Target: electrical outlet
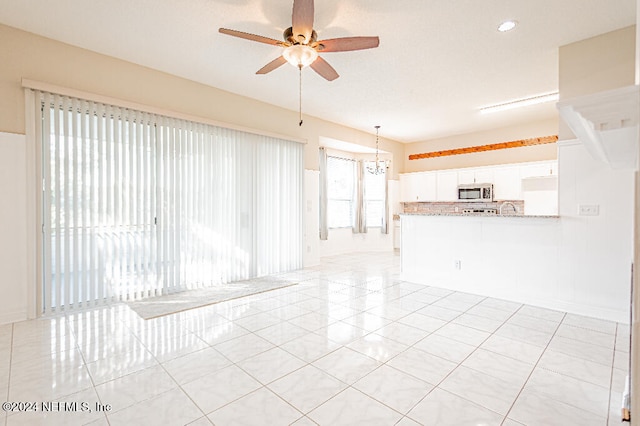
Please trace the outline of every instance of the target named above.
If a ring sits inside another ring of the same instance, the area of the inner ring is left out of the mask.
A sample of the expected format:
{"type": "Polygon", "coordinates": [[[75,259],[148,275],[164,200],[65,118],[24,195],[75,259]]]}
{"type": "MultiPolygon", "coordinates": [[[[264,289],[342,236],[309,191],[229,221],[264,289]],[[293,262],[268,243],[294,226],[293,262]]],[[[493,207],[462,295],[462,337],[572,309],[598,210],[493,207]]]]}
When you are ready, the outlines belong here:
{"type": "Polygon", "coordinates": [[[461,270],[461,260],[455,260],[454,263],[454,268],[457,270],[461,270]]]}
{"type": "Polygon", "coordinates": [[[578,210],[578,214],[582,216],[598,216],[599,214],[599,205],[579,205],[578,210]]]}

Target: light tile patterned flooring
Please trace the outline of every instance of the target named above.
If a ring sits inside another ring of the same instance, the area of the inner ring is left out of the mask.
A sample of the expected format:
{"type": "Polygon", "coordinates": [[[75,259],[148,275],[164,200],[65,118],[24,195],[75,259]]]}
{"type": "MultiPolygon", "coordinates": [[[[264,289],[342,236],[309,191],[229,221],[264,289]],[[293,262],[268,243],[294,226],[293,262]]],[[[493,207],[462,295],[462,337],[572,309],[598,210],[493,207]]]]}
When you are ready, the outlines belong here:
{"type": "Polygon", "coordinates": [[[147,321],[141,319],[124,304],[73,314],[0,326],[0,392],[3,401],[37,403],[38,412],[3,412],[0,418],[7,425],[61,424],[124,425],[383,425],[564,425],[618,425],[628,352],[629,328],[625,325],[489,298],[400,281],[398,253],[360,253],[323,259],[321,266],[285,274],[299,281],[299,285],[147,321]],[[57,411],[42,412],[40,402],[58,401],[57,411]],[[96,411],[96,403],[112,406],[109,411],[96,411]]]}

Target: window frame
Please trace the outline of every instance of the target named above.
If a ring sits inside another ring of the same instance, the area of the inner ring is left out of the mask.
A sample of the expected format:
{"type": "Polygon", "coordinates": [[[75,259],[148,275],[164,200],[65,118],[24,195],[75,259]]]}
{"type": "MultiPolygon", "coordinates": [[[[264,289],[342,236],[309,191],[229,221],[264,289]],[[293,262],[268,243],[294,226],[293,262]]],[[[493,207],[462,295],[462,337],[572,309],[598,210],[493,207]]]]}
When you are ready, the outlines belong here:
{"type": "Polygon", "coordinates": [[[388,172],[387,168],[383,164],[384,174],[378,175],[381,180],[382,178],[383,192],[381,198],[370,198],[368,188],[366,175],[375,176],[367,171],[367,167],[375,165],[375,160],[365,160],[363,165],[365,169],[364,173],[365,177],[363,184],[364,186],[364,194],[363,194],[365,209],[365,220],[367,228],[382,228],[383,226],[385,211],[385,197],[386,173],[388,172]],[[369,211],[370,213],[369,204],[371,202],[378,202],[383,204],[380,210],[380,215],[378,218],[377,224],[373,224],[369,223],[369,211]]]}
{"type": "Polygon", "coordinates": [[[327,229],[341,229],[350,228],[353,226],[354,204],[356,199],[355,194],[357,181],[356,178],[356,160],[351,158],[347,158],[336,155],[328,154],[327,157],[327,229]],[[333,170],[331,165],[336,161],[350,162],[351,166],[351,198],[337,197],[332,197],[332,180],[331,175],[333,170]],[[340,221],[332,220],[334,209],[332,209],[332,202],[349,202],[349,213],[348,222],[343,217],[340,221]],[[334,224],[339,221],[338,225],[334,224]]]}

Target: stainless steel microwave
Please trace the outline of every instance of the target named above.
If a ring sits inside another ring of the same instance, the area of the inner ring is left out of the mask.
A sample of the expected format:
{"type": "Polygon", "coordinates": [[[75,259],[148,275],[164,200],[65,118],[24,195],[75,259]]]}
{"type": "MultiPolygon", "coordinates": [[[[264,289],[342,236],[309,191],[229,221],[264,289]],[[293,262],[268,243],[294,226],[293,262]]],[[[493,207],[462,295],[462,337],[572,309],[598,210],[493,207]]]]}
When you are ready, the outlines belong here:
{"type": "Polygon", "coordinates": [[[462,184],[458,186],[458,201],[464,201],[493,202],[493,184],[489,183],[483,183],[479,184],[473,183],[475,184],[462,184]]]}

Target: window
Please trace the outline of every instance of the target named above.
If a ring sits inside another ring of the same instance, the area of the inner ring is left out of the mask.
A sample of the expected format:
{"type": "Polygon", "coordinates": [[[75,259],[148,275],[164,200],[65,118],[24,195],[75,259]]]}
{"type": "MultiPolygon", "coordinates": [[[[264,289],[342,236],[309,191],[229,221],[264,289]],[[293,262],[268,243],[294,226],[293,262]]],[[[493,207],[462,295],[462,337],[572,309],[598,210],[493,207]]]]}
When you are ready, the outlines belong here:
{"type": "Polygon", "coordinates": [[[351,227],[353,222],[353,206],[355,182],[355,161],[352,160],[329,156],[327,159],[327,222],[329,228],[338,228],[351,227]]]}
{"type": "Polygon", "coordinates": [[[300,143],[126,109],[53,94],[35,92],[36,105],[42,127],[40,133],[43,172],[43,308],[46,313],[117,301],[133,300],[186,289],[217,285],[302,268],[302,230],[303,147],[300,143]]]}
{"type": "Polygon", "coordinates": [[[375,167],[375,162],[365,162],[364,183],[364,197],[366,213],[366,227],[381,227],[383,223],[385,203],[385,190],[386,182],[385,173],[375,175],[366,171],[366,167],[371,166],[375,167]]]}

